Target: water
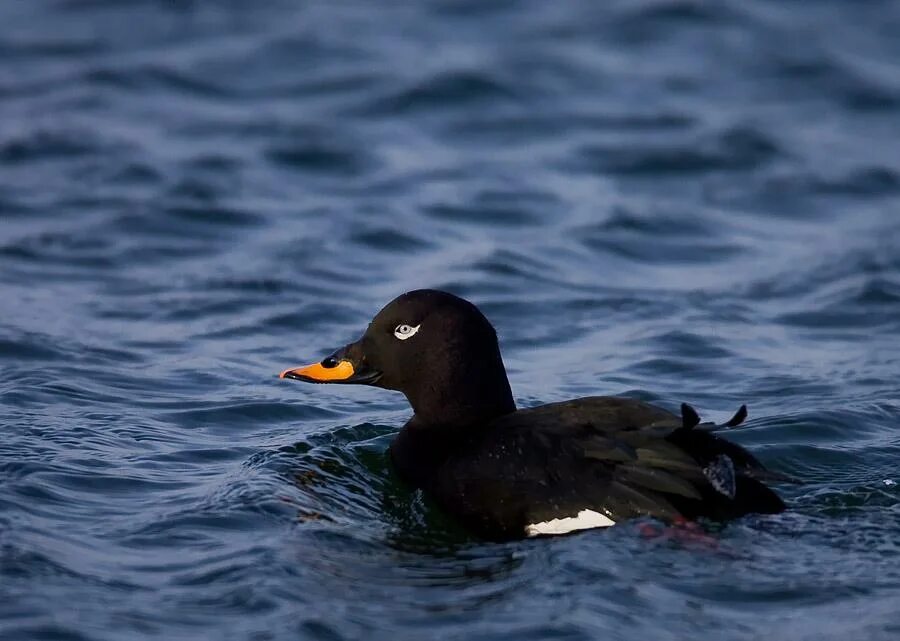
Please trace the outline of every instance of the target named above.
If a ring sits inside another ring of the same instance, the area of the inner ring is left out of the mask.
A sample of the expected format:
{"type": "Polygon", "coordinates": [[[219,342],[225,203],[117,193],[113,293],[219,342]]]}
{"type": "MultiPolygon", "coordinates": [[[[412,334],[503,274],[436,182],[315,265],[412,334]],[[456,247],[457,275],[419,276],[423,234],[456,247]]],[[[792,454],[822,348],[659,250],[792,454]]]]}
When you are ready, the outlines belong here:
{"type": "Polygon", "coordinates": [[[87,0],[0,3],[0,638],[13,640],[268,639],[892,639],[900,638],[900,349],[900,4],[893,2],[682,1],[544,2],[290,3],[87,0]],[[779,517],[743,519],[719,530],[716,549],[643,539],[632,525],[565,538],[496,545],[473,541],[398,482],[385,462],[384,449],[409,412],[401,396],[381,390],[304,385],[275,378],[281,369],[313,360],[359,335],[372,314],[398,293],[420,286],[443,287],[476,301],[497,326],[517,401],[522,406],[599,393],[638,395],[670,408],[688,400],[708,419],[724,419],[746,401],[752,419],[733,436],[771,466],[804,482],[780,488],[792,509],[779,517]]]}

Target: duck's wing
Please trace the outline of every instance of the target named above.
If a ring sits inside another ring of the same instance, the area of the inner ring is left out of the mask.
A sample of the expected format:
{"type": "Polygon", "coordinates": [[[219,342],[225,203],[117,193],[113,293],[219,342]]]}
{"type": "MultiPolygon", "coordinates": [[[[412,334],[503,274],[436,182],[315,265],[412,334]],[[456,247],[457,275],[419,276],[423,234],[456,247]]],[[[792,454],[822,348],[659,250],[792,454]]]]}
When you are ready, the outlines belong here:
{"type": "Polygon", "coordinates": [[[439,501],[452,500],[451,512],[479,515],[483,526],[512,535],[536,524],[556,523],[585,513],[587,520],[606,525],[642,515],[669,520],[704,517],[726,519],[752,512],[775,513],[785,509],[781,499],[761,482],[768,470],[745,449],[713,433],[687,405],[679,416],[636,400],[613,397],[593,397],[516,412],[491,424],[477,443],[466,446],[467,456],[451,459],[441,471],[435,493],[439,501]],[[497,517],[490,524],[486,515],[497,517]]]}

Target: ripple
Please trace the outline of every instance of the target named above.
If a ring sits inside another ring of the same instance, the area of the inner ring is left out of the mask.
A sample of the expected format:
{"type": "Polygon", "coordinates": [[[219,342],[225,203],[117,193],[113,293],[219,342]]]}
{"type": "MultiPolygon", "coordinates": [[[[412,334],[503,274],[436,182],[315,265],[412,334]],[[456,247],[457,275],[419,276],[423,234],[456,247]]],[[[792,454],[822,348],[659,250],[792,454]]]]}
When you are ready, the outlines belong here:
{"type": "Polygon", "coordinates": [[[427,214],[439,219],[457,222],[500,226],[533,224],[538,222],[527,212],[512,208],[493,206],[494,207],[463,206],[444,204],[429,205],[425,210],[427,214]]]}
{"type": "Polygon", "coordinates": [[[516,93],[492,75],[476,70],[449,70],[433,74],[392,94],[371,102],[363,108],[363,112],[369,115],[387,116],[449,109],[463,105],[468,106],[512,101],[516,99],[516,93]]]}
{"type": "Polygon", "coordinates": [[[732,352],[716,344],[714,338],[703,336],[693,333],[682,331],[673,331],[657,336],[653,339],[661,348],[670,351],[677,351],[690,357],[701,358],[729,358],[733,356],[732,352]]]}
{"type": "Polygon", "coordinates": [[[351,241],[369,249],[402,254],[433,247],[433,243],[424,238],[386,226],[376,226],[362,231],[356,232],[350,237],[351,241]]]}
{"type": "Polygon", "coordinates": [[[0,356],[11,359],[22,360],[55,360],[62,357],[61,351],[56,350],[49,346],[38,336],[34,336],[15,340],[9,340],[0,338],[0,356]]]}
{"type": "Polygon", "coordinates": [[[84,82],[135,92],[149,93],[156,92],[173,92],[202,98],[219,99],[234,97],[234,93],[224,86],[210,81],[198,75],[172,66],[147,63],[117,68],[111,67],[91,70],[84,75],[84,82]]]}
{"type": "Polygon", "coordinates": [[[38,129],[0,141],[0,163],[8,165],[20,165],[43,160],[63,160],[100,154],[106,151],[106,147],[93,132],[56,129],[38,129]]]}
{"type": "Polygon", "coordinates": [[[266,153],[269,160],[295,170],[310,172],[334,173],[351,176],[356,175],[363,172],[368,164],[356,150],[340,149],[331,144],[323,144],[307,143],[288,147],[284,146],[271,149],[266,153]]]}
{"type": "Polygon", "coordinates": [[[714,135],[680,144],[644,146],[632,144],[626,147],[593,145],[587,145],[578,150],[576,166],[614,174],[644,176],[751,170],[767,165],[784,155],[775,141],[762,132],[748,127],[735,127],[714,135]]]}
{"type": "Polygon", "coordinates": [[[853,278],[843,287],[834,288],[835,283],[832,283],[833,292],[823,304],[811,305],[804,310],[778,315],[778,321],[786,324],[820,329],[841,327],[846,328],[876,327],[880,326],[897,327],[897,320],[895,316],[896,306],[900,299],[900,281],[875,277],[862,279],[853,278]]]}
{"type": "Polygon", "coordinates": [[[242,227],[260,224],[261,219],[252,213],[224,207],[196,206],[181,205],[167,207],[167,213],[177,221],[205,226],[242,227]]]}
{"type": "Polygon", "coordinates": [[[233,404],[219,404],[213,407],[182,410],[170,413],[170,419],[186,427],[201,427],[211,425],[227,425],[252,419],[257,420],[271,420],[280,421],[319,418],[336,416],[335,413],[318,407],[301,405],[296,403],[254,402],[245,402],[233,404]]]}
{"type": "Polygon", "coordinates": [[[878,111],[895,109],[900,103],[900,93],[897,86],[866,67],[864,63],[851,60],[842,55],[820,49],[813,53],[792,51],[790,48],[773,54],[770,64],[775,75],[790,81],[793,90],[801,90],[827,97],[838,102],[847,109],[862,112],[878,111]]]}
{"type": "Polygon", "coordinates": [[[900,305],[897,121],[897,3],[707,3],[688,0],[559,4],[519,0],[369,6],[365,3],[66,1],[0,4],[0,52],[11,67],[0,79],[0,299],[0,585],[0,637],[17,639],[210,638],[244,639],[355,638],[800,639],[896,639],[898,531],[898,457],[897,310],[900,305]],[[277,380],[277,371],[352,340],[386,300],[415,287],[447,287],[474,300],[496,325],[517,400],[523,407],[596,393],[624,394],[673,408],[686,399],[711,419],[726,419],[744,402],[752,416],[727,436],[801,483],[778,484],[791,510],[775,517],[750,517],[710,529],[713,549],[647,540],[635,524],[563,538],[491,544],[475,541],[423,496],[400,483],[388,462],[387,445],[411,413],[402,395],[377,388],[304,385],[277,380]]]}
{"type": "Polygon", "coordinates": [[[691,216],[669,216],[654,212],[649,215],[617,210],[604,222],[578,228],[575,233],[581,243],[591,250],[618,255],[644,264],[697,263],[714,263],[732,260],[746,250],[735,242],[717,239],[708,225],[699,223],[691,216]]]}

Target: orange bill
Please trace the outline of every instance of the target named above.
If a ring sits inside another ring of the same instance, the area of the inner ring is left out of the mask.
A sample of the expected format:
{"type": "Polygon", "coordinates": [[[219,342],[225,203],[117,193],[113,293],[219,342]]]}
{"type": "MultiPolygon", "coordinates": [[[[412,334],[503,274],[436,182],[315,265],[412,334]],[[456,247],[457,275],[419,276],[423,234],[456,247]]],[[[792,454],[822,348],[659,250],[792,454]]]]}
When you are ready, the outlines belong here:
{"type": "Polygon", "coordinates": [[[354,375],[354,367],[348,360],[342,360],[332,367],[325,367],[320,363],[316,363],[306,366],[286,370],[281,373],[279,377],[314,382],[334,382],[345,381],[354,375]]]}

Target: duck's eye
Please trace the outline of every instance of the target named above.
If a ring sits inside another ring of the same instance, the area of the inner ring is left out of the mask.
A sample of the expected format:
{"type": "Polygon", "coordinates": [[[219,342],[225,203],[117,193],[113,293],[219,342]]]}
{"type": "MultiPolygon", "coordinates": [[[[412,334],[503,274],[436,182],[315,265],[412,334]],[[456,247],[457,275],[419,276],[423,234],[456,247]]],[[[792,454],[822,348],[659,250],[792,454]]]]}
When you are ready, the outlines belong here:
{"type": "Polygon", "coordinates": [[[399,324],[394,330],[394,335],[397,339],[401,340],[405,340],[409,338],[417,333],[421,325],[411,326],[407,324],[399,324]]]}

